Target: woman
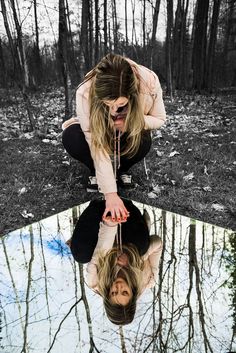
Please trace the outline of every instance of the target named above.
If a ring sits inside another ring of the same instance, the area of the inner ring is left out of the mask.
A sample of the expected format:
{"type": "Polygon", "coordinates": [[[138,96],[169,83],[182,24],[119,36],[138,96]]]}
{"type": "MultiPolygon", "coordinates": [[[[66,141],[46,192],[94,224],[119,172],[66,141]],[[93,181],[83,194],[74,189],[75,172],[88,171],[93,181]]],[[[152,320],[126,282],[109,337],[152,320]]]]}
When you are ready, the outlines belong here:
{"type": "Polygon", "coordinates": [[[87,285],[97,293],[102,296],[106,312],[109,320],[118,325],[128,324],[133,320],[136,308],[136,302],[138,298],[146,288],[150,288],[154,286],[157,280],[159,264],[162,250],[162,243],[160,238],[154,235],[150,237],[148,227],[146,221],[136,206],[129,200],[123,199],[122,201],[130,213],[128,219],[122,221],[122,226],[118,225],[118,221],[112,221],[111,217],[107,217],[103,222],[100,222],[105,206],[105,200],[99,200],[91,201],[89,205],[81,215],[77,223],[70,243],[71,251],[75,260],[81,263],[88,263],[86,273],[86,279],[87,285]],[[117,238],[118,227],[121,227],[121,233],[117,238]]]}
{"type": "Polygon", "coordinates": [[[70,155],[85,164],[90,170],[90,189],[99,187],[100,191],[104,194],[106,202],[104,217],[111,211],[112,220],[127,216],[127,211],[117,192],[116,178],[123,187],[132,186],[131,177],[127,173],[131,166],[144,158],[151,146],[151,139],[149,130],[159,128],[164,124],[166,117],[161,88],[158,78],[154,72],[120,55],[108,54],[98,64],[95,68],[86,75],[85,79],[76,91],[76,118],[71,118],[63,124],[63,144],[70,155]],[[110,156],[114,153],[115,169],[114,173],[110,156]],[[118,174],[115,173],[118,165],[118,174]]]}

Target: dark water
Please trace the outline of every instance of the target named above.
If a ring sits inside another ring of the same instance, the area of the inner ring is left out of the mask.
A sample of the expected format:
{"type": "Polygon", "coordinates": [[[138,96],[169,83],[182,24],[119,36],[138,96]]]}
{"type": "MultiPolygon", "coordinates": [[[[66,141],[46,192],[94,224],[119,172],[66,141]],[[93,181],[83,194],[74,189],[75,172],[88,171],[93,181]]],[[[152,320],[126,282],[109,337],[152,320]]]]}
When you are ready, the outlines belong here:
{"type": "Polygon", "coordinates": [[[53,352],[57,353],[92,352],[114,353],[119,352],[174,352],[199,353],[206,352],[223,353],[236,352],[236,341],[233,337],[235,312],[233,304],[236,300],[235,290],[236,282],[236,238],[232,231],[210,225],[145,205],[135,203],[142,211],[145,206],[150,215],[152,223],[151,234],[160,234],[164,243],[163,260],[160,267],[159,282],[155,289],[147,290],[139,299],[134,321],[129,325],[119,328],[108,321],[104,312],[101,298],[84,285],[82,266],[75,263],[65,242],[71,235],[73,228],[73,222],[85,208],[87,203],[6,235],[0,241],[1,266],[0,271],[1,293],[1,348],[3,353],[38,352],[53,352]]]}

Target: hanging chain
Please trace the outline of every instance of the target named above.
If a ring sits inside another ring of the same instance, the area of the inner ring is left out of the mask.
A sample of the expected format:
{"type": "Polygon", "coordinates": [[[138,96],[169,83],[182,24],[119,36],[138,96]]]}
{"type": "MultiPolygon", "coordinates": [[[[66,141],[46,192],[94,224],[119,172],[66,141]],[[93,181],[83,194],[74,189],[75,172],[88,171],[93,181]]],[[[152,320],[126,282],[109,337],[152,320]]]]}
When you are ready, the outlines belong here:
{"type": "MultiPolygon", "coordinates": [[[[118,136],[117,137],[117,132],[115,128],[114,129],[114,172],[115,180],[117,177],[117,171],[120,167],[120,139],[121,133],[119,129],[118,134],[118,136]]],[[[122,240],[121,223],[118,223],[117,231],[116,236],[117,250],[118,248],[117,255],[117,256],[123,253],[122,244],[122,240]]]]}

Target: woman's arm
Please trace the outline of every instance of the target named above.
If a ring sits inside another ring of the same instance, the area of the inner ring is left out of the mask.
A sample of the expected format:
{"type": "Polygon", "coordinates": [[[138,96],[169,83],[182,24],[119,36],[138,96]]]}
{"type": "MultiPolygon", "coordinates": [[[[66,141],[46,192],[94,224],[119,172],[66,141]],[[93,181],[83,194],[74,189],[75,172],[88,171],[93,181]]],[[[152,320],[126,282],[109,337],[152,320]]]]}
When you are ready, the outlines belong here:
{"type": "Polygon", "coordinates": [[[154,286],[158,279],[159,270],[159,266],[163,247],[162,241],[160,237],[156,235],[152,235],[150,238],[150,245],[148,251],[144,256],[144,257],[148,262],[151,269],[152,276],[146,286],[148,288],[150,288],[154,286]]]}
{"type": "Polygon", "coordinates": [[[166,115],[162,94],[162,89],[159,80],[157,76],[153,71],[152,74],[152,79],[154,86],[151,91],[150,93],[153,100],[153,104],[152,107],[149,112],[145,115],[144,114],[145,125],[145,129],[157,129],[159,128],[165,123],[166,119],[166,115]]]}
{"type": "Polygon", "coordinates": [[[98,236],[98,241],[93,254],[91,261],[87,264],[86,273],[86,282],[88,286],[94,289],[97,287],[98,281],[97,270],[97,266],[99,255],[104,255],[112,248],[117,230],[117,224],[114,225],[116,226],[109,226],[102,222],[100,222],[100,226],[98,236]]]}

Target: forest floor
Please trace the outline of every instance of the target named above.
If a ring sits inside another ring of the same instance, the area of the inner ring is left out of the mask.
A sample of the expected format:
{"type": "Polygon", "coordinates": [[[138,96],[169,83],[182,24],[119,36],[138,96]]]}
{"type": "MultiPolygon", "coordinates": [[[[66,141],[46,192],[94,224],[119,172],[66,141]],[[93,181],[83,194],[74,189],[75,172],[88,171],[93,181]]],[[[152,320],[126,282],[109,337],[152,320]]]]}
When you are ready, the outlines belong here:
{"type": "MultiPolygon", "coordinates": [[[[137,188],[128,192],[121,191],[122,196],[160,208],[230,229],[236,230],[236,115],[235,90],[222,91],[212,95],[200,95],[178,92],[172,103],[166,96],[165,103],[168,118],[165,126],[160,130],[154,132],[152,149],[146,158],[146,167],[142,162],[132,168],[137,188]]],[[[61,143],[61,126],[64,108],[63,90],[50,88],[29,94],[37,124],[35,133],[30,132],[27,114],[19,92],[0,90],[0,171],[0,235],[10,231],[100,196],[98,193],[87,193],[85,187],[88,170],[67,155],[61,143]]]]}

